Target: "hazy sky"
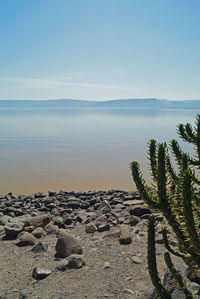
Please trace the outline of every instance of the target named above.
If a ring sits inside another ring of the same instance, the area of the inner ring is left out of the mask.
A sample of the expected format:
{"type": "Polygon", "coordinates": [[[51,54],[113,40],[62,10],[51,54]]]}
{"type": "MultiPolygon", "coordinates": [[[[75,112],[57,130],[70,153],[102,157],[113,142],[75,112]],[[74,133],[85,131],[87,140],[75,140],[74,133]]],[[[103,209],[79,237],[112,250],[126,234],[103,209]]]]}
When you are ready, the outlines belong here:
{"type": "Polygon", "coordinates": [[[44,99],[67,98],[98,100],[120,98],[134,98],[153,97],[175,99],[200,99],[200,0],[76,0],[14,0],[10,1],[0,0],[0,99],[44,99]]]}

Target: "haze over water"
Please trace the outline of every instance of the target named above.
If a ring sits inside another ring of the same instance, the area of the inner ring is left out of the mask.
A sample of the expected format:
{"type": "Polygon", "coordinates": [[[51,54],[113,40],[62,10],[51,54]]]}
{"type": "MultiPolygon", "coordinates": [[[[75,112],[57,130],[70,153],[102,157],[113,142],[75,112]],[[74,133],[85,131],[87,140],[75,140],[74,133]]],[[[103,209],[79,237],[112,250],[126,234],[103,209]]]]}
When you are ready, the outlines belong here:
{"type": "MultiPolygon", "coordinates": [[[[141,164],[144,175],[149,183],[149,178],[146,154],[147,150],[147,143],[150,138],[154,138],[160,141],[168,141],[174,138],[178,139],[176,132],[177,123],[193,122],[197,111],[191,110],[112,109],[92,109],[88,108],[76,109],[60,107],[19,108],[11,108],[0,108],[0,184],[0,193],[12,192],[29,194],[33,192],[53,190],[57,191],[61,189],[85,191],[89,190],[120,189],[131,190],[135,189],[130,173],[129,166],[130,161],[136,160],[141,164]]],[[[184,144],[186,152],[192,149],[184,144]]]]}

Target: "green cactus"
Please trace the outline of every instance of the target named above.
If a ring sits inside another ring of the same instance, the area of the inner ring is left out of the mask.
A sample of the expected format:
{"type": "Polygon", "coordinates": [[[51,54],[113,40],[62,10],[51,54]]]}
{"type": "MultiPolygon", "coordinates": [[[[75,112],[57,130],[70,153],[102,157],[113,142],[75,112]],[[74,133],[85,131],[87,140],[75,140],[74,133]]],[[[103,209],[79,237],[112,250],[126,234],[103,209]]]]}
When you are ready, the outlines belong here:
{"type": "MultiPolygon", "coordinates": [[[[194,129],[188,122],[186,125],[178,124],[177,131],[180,137],[185,141],[193,145],[195,153],[193,157],[183,151],[176,140],[172,140],[169,147],[177,163],[177,167],[173,167],[168,147],[165,143],[158,143],[153,139],[148,142],[148,154],[149,162],[153,179],[153,189],[148,187],[141,173],[139,164],[135,161],[129,163],[134,181],[142,199],[153,209],[162,212],[177,238],[178,244],[178,250],[172,249],[169,244],[166,232],[163,230],[163,238],[166,249],[173,254],[182,258],[188,265],[195,265],[200,269],[200,202],[197,190],[200,181],[196,173],[200,168],[200,115],[197,115],[194,129]]],[[[152,282],[153,280],[151,275],[152,282]]]]}
{"type": "Polygon", "coordinates": [[[163,285],[162,284],[160,279],[158,275],[156,259],[156,255],[155,238],[155,218],[152,216],[149,217],[148,228],[148,252],[147,256],[148,262],[149,273],[153,284],[159,297],[162,299],[170,299],[171,297],[167,292],[163,285]]]}

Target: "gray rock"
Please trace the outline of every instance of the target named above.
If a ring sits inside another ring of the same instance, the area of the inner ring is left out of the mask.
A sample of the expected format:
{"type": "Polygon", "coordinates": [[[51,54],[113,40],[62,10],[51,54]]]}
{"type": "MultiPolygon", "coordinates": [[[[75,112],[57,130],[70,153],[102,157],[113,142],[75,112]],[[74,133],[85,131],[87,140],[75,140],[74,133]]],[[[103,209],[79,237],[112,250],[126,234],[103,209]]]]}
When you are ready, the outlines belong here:
{"type": "Polygon", "coordinates": [[[70,255],[68,258],[68,268],[71,268],[78,269],[85,265],[85,261],[82,255],[72,254],[74,255],[70,255]]]}
{"type": "Polygon", "coordinates": [[[59,230],[57,226],[52,223],[54,222],[51,222],[45,226],[44,229],[44,231],[48,234],[46,235],[56,234],[56,236],[59,232],[59,230]]]}
{"type": "Polygon", "coordinates": [[[39,193],[35,193],[34,196],[36,198],[43,198],[47,196],[48,195],[46,195],[41,192],[37,192],[39,193]]]}
{"type": "Polygon", "coordinates": [[[15,244],[20,247],[24,246],[28,246],[35,245],[35,244],[37,240],[31,233],[25,232],[21,232],[17,237],[17,242],[15,244]]]}
{"type": "Polygon", "coordinates": [[[99,225],[97,229],[99,233],[100,232],[109,231],[110,227],[111,226],[107,223],[99,225]]]}
{"type": "Polygon", "coordinates": [[[138,224],[140,222],[140,218],[136,216],[133,215],[128,218],[128,223],[130,226],[134,226],[138,224]]]}
{"type": "Polygon", "coordinates": [[[14,238],[23,231],[24,225],[24,223],[20,222],[14,222],[16,223],[12,222],[14,223],[6,223],[5,227],[4,225],[5,231],[5,235],[8,237],[14,238]]]}
{"type": "Polygon", "coordinates": [[[111,207],[108,201],[106,200],[105,200],[99,205],[98,209],[102,214],[106,214],[111,212],[111,207]]]}
{"type": "Polygon", "coordinates": [[[96,226],[97,227],[102,224],[105,224],[107,221],[107,217],[105,215],[101,215],[97,217],[94,223],[96,226]]]}
{"type": "Polygon", "coordinates": [[[185,271],[185,273],[186,277],[192,282],[196,282],[194,283],[200,284],[200,275],[199,271],[197,267],[187,267],[185,271]]]}
{"type": "Polygon", "coordinates": [[[106,261],[103,266],[104,268],[105,269],[110,268],[110,262],[106,261]]]}
{"type": "Polygon", "coordinates": [[[72,254],[82,254],[82,248],[77,238],[76,238],[71,234],[66,232],[62,232],[58,238],[56,245],[56,251],[59,257],[64,258],[69,256],[72,254]]]}
{"type": "Polygon", "coordinates": [[[132,256],[131,259],[131,261],[135,264],[142,264],[142,261],[136,256],[132,256]]]}
{"type": "Polygon", "coordinates": [[[7,215],[3,215],[5,216],[0,217],[0,225],[4,225],[3,226],[7,224],[9,221],[10,223],[12,219],[13,218],[7,215]]]}
{"type": "Polygon", "coordinates": [[[93,233],[98,230],[97,229],[97,228],[93,222],[89,222],[91,223],[86,224],[85,228],[85,232],[88,233],[93,233]]]}
{"type": "Polygon", "coordinates": [[[26,289],[25,289],[21,291],[19,297],[19,299],[24,299],[28,298],[31,292],[30,290],[26,289]]]}
{"type": "Polygon", "coordinates": [[[32,277],[37,280],[40,280],[45,278],[50,275],[52,271],[49,269],[44,268],[40,267],[35,267],[33,270],[32,277]]]}
{"type": "Polygon", "coordinates": [[[137,216],[140,217],[146,214],[151,214],[151,210],[147,207],[143,206],[134,206],[132,207],[131,207],[129,211],[131,215],[137,216]]]}
{"type": "Polygon", "coordinates": [[[122,224],[121,226],[120,224],[120,243],[123,244],[128,244],[132,243],[132,239],[130,234],[129,227],[126,225],[122,224]]]}
{"type": "Polygon", "coordinates": [[[29,226],[41,227],[45,227],[51,220],[49,216],[50,215],[44,214],[35,216],[31,217],[28,217],[26,220],[26,225],[29,226]]]}
{"type": "Polygon", "coordinates": [[[185,299],[186,297],[183,291],[179,289],[176,289],[172,292],[171,297],[173,299],[185,299]]]}
{"type": "Polygon", "coordinates": [[[38,241],[40,242],[33,246],[34,247],[30,250],[32,250],[32,252],[36,253],[43,252],[47,252],[48,250],[48,245],[45,243],[41,241],[38,241]]]}
{"type": "Polygon", "coordinates": [[[41,237],[46,235],[46,233],[43,229],[42,227],[37,227],[32,231],[32,235],[36,238],[41,238],[41,237]]]}

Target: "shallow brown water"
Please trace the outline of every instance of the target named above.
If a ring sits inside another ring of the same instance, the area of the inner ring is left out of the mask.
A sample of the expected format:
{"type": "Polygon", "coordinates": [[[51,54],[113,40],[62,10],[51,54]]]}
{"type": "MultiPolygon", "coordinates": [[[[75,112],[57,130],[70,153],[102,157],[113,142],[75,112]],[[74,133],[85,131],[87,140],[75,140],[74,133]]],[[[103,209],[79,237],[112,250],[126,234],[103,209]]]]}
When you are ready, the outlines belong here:
{"type": "MultiPolygon", "coordinates": [[[[39,191],[58,190],[62,189],[69,190],[120,189],[131,190],[135,188],[130,174],[129,165],[130,161],[136,160],[140,163],[145,176],[149,182],[146,154],[148,140],[153,137],[159,141],[168,141],[173,138],[177,138],[176,125],[181,122],[194,122],[195,110],[185,110],[177,111],[163,110],[159,111],[134,109],[114,109],[100,110],[57,108],[33,108],[27,109],[9,108],[5,109],[0,108],[0,193],[30,193],[39,191]]],[[[185,147],[188,152],[189,147],[185,147]]]]}

